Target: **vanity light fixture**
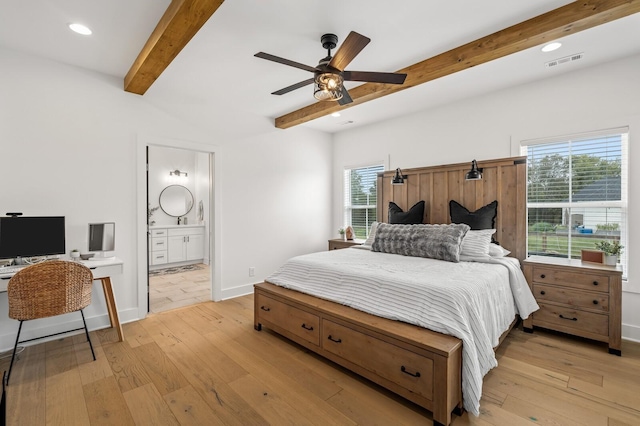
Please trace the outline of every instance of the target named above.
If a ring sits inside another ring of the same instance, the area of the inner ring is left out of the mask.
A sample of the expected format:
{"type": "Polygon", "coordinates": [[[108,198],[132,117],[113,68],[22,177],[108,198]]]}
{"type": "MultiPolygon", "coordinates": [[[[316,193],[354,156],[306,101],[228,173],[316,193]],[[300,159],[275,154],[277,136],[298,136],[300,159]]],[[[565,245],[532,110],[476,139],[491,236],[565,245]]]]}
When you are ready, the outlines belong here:
{"type": "Polygon", "coordinates": [[[404,184],[404,180],[408,178],[408,175],[403,175],[401,169],[397,168],[394,176],[392,179],[392,185],[402,185],[404,184]]]}
{"type": "Polygon", "coordinates": [[[181,172],[180,170],[176,169],[177,170],[170,171],[170,176],[174,176],[181,177],[183,176],[186,177],[188,176],[187,172],[181,172]]]}
{"type": "Polygon", "coordinates": [[[475,158],[472,162],[472,167],[470,171],[466,173],[465,178],[465,180],[481,180],[482,176],[483,168],[478,168],[475,158]]]}

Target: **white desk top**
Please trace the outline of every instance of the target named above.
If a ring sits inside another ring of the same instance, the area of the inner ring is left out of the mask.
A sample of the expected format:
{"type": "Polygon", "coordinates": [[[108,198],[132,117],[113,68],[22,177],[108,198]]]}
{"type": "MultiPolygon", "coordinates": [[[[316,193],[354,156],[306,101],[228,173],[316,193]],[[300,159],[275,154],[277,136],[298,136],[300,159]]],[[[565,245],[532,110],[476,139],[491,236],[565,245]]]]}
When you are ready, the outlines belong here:
{"type": "MultiPolygon", "coordinates": [[[[107,276],[111,273],[111,269],[115,272],[121,272],[122,270],[123,261],[118,258],[110,258],[112,259],[96,260],[79,260],[79,262],[90,268],[95,279],[107,276]],[[107,269],[107,267],[118,267],[116,268],[112,268],[107,269]]],[[[16,272],[3,272],[0,266],[0,292],[6,292],[9,280],[16,272]]],[[[68,259],[59,259],[62,260],[70,260],[68,259]]],[[[26,268],[29,265],[25,265],[26,268]]]]}

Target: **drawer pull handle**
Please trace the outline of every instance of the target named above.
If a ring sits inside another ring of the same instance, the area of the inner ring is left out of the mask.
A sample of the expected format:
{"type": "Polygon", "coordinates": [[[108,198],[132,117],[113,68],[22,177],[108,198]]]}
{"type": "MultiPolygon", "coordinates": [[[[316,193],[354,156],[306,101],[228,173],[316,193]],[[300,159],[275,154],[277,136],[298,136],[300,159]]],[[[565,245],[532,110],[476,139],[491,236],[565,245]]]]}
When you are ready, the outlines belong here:
{"type": "Polygon", "coordinates": [[[309,331],[313,331],[313,326],[306,326],[306,325],[304,322],[301,327],[309,331]]]}
{"type": "Polygon", "coordinates": [[[329,334],[328,339],[336,343],[340,343],[343,341],[340,338],[336,339],[335,339],[330,335],[329,334]]]}
{"type": "Polygon", "coordinates": [[[593,281],[593,285],[596,286],[598,285],[598,281],[593,281]]]}
{"type": "Polygon", "coordinates": [[[268,312],[270,311],[270,308],[269,307],[261,306],[261,310],[268,312]]]}
{"type": "Polygon", "coordinates": [[[545,290],[541,291],[540,292],[541,295],[545,295],[547,293],[544,291],[545,290]]]}
{"type": "Polygon", "coordinates": [[[420,372],[416,372],[415,374],[408,371],[407,370],[405,367],[406,366],[401,366],[401,371],[404,373],[416,378],[421,377],[421,376],[420,372]]]}
{"type": "Polygon", "coordinates": [[[541,274],[540,278],[541,277],[543,279],[547,276],[545,274],[541,274]]]}
{"type": "Polygon", "coordinates": [[[574,321],[576,321],[579,319],[575,317],[572,318],[566,317],[561,314],[558,316],[562,319],[574,321]]]}
{"type": "Polygon", "coordinates": [[[599,302],[597,300],[593,300],[593,304],[596,305],[598,305],[599,302]]]}

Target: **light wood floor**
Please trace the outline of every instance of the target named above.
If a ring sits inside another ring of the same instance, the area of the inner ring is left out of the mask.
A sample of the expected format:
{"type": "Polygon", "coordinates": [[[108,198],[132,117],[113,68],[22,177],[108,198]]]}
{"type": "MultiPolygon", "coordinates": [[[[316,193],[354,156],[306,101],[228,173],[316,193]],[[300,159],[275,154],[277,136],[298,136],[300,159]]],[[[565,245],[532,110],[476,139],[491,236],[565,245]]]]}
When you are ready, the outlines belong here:
{"type": "Polygon", "coordinates": [[[156,313],[187,306],[202,302],[211,300],[210,269],[208,265],[201,264],[202,268],[198,270],[174,274],[151,276],[149,278],[149,294],[150,312],[156,313]]]}
{"type": "MultiPolygon", "coordinates": [[[[218,303],[209,302],[153,315],[144,320],[124,325],[126,341],[117,343],[115,333],[110,329],[92,333],[98,359],[93,363],[87,343],[79,335],[27,348],[14,368],[8,389],[8,424],[13,425],[218,425],[331,425],[432,425],[431,414],[269,332],[253,330],[253,297],[247,296],[218,303]]],[[[603,345],[538,331],[531,335],[515,328],[498,351],[499,366],[485,377],[480,417],[468,416],[454,417],[453,425],[506,426],[516,425],[627,426],[640,425],[640,344],[623,342],[623,357],[610,356],[603,345]]],[[[0,369],[8,369],[8,360],[1,360],[0,369]]]]}

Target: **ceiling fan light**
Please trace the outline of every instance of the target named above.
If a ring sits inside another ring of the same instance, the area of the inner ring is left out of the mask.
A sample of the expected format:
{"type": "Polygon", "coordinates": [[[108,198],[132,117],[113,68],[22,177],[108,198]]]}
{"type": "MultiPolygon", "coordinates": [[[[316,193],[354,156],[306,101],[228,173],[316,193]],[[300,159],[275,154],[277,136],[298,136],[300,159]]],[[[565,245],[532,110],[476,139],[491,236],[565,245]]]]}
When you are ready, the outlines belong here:
{"type": "Polygon", "coordinates": [[[319,73],[315,76],[314,87],[314,97],[318,100],[323,101],[340,100],[343,96],[343,79],[342,75],[328,72],[326,73],[319,73]]]}

